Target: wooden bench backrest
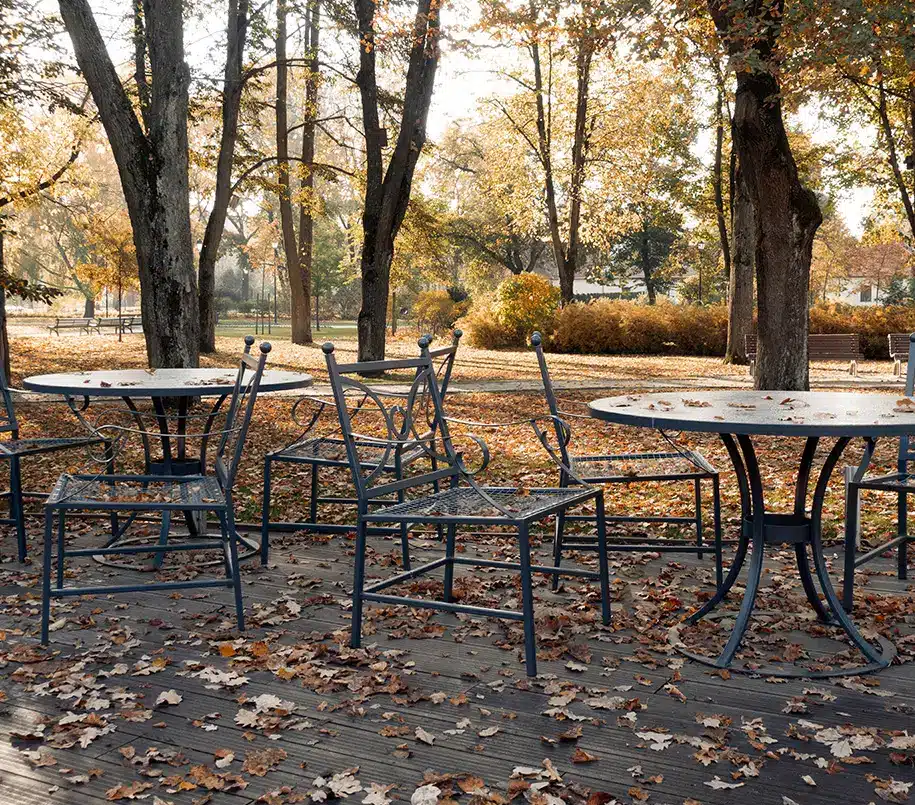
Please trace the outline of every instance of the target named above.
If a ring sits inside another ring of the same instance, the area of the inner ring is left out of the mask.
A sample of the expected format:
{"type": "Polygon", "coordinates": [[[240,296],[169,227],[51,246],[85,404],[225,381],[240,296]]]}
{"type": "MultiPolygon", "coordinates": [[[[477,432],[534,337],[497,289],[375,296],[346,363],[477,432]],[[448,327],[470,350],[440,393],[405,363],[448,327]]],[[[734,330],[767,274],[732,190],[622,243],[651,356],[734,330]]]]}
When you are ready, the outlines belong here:
{"type": "Polygon", "coordinates": [[[889,355],[891,359],[906,362],[908,361],[910,333],[888,333],[889,351],[889,355]]]}
{"type": "Polygon", "coordinates": [[[57,317],[56,320],[57,324],[76,324],[83,325],[88,323],[91,320],[87,318],[72,317],[72,318],[61,317],[57,317]]]}
{"type": "MultiPolygon", "coordinates": [[[[860,336],[856,334],[809,334],[808,339],[808,350],[810,359],[828,359],[855,360],[862,357],[860,347],[860,336]]],[[[753,334],[748,334],[745,341],[746,351],[749,357],[754,357],[757,353],[757,336],[753,334]]]]}

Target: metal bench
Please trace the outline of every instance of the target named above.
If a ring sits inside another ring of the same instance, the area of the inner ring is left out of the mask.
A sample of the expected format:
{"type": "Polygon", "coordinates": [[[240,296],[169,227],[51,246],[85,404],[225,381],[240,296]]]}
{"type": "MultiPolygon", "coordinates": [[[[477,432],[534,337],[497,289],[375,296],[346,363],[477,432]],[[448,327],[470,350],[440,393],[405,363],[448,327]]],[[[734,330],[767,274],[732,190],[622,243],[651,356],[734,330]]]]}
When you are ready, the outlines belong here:
{"type": "Polygon", "coordinates": [[[60,336],[62,330],[76,330],[80,332],[84,332],[88,335],[92,326],[92,319],[83,317],[75,318],[57,317],[54,324],[48,326],[49,334],[53,332],[60,336]]]}
{"type": "MultiPolygon", "coordinates": [[[[857,364],[863,357],[860,346],[860,336],[856,334],[809,334],[808,339],[808,360],[836,360],[849,361],[849,373],[853,376],[857,377],[857,364]]],[[[755,372],[758,340],[756,334],[747,334],[745,338],[746,353],[749,360],[749,371],[752,376],[755,372]]]]}
{"type": "Polygon", "coordinates": [[[888,336],[889,356],[894,362],[893,372],[894,376],[901,377],[902,371],[902,364],[908,362],[909,356],[909,351],[910,333],[890,333],[888,336]]]}

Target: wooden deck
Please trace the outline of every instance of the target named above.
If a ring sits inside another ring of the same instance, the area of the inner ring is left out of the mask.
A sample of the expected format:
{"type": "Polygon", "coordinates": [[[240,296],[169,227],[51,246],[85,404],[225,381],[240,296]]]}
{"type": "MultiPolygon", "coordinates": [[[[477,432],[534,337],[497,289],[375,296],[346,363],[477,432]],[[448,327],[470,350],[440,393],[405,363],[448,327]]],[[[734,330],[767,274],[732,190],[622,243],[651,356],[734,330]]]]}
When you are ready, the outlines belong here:
{"type": "MultiPolygon", "coordinates": [[[[914,777],[915,740],[898,738],[904,729],[915,735],[915,665],[904,663],[872,678],[834,682],[784,682],[714,673],[665,649],[664,635],[711,583],[711,559],[614,557],[615,624],[602,629],[587,587],[576,582],[555,596],[538,583],[540,678],[524,677],[518,627],[442,614],[382,611],[370,605],[365,651],[345,648],[351,540],[314,538],[277,534],[269,569],[248,560],[244,572],[249,629],[241,638],[233,631],[230,593],[138,594],[56,603],[53,643],[47,651],[37,645],[37,565],[3,564],[0,576],[0,803],[244,803],[345,802],[382,805],[389,800],[431,805],[436,786],[440,802],[503,802],[520,795],[537,805],[568,803],[750,803],[764,805],[905,802],[914,777]]],[[[912,587],[892,578],[890,561],[881,560],[865,578],[873,599],[864,604],[870,623],[892,632],[904,661],[915,653],[912,587]]],[[[516,594],[511,578],[500,571],[464,574],[463,594],[505,603],[516,594]]],[[[793,616],[802,605],[785,594],[791,579],[787,554],[768,564],[767,583],[793,616]]],[[[125,573],[84,562],[69,581],[125,577],[125,573]]],[[[390,572],[396,546],[378,541],[371,572],[390,572]]],[[[814,653],[825,649],[809,621],[795,644],[814,653]]],[[[490,537],[479,550],[510,555],[512,542],[490,537]]],[[[432,535],[416,539],[416,556],[431,555],[438,548],[432,535]]],[[[73,543],[99,538],[88,527],[73,543]]]]}

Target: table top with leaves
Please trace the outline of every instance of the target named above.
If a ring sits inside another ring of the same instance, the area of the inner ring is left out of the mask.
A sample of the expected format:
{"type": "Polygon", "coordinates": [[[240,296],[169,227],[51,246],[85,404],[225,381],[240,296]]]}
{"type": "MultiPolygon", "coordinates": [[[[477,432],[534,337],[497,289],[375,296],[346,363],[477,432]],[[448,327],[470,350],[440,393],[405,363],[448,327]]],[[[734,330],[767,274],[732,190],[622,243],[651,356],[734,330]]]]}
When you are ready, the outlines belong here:
{"type": "MultiPolygon", "coordinates": [[[[23,387],[34,392],[72,396],[152,397],[213,396],[232,393],[237,373],[237,368],[221,368],[171,369],[138,369],[108,370],[47,374],[23,378],[23,387]]],[[[260,384],[260,392],[288,391],[312,386],[313,379],[311,375],[294,371],[266,369],[260,384]]]]}
{"type": "Polygon", "coordinates": [[[755,435],[872,437],[905,435],[915,431],[915,399],[877,393],[819,391],[801,392],[732,390],[717,390],[680,393],[669,392],[639,395],[621,395],[595,400],[588,404],[592,416],[614,423],[667,430],[755,435]]]}

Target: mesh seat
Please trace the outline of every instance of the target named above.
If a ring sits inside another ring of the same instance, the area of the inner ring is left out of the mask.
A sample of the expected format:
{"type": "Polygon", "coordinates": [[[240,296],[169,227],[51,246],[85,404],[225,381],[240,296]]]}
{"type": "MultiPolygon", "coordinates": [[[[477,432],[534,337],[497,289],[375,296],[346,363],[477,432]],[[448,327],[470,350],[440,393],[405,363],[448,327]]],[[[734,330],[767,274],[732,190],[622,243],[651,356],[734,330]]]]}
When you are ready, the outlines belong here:
{"type": "MultiPolygon", "coordinates": [[[[319,462],[328,466],[349,467],[345,442],[340,437],[325,437],[305,440],[271,453],[272,460],[308,463],[319,462]]],[[[394,452],[389,450],[385,459],[385,447],[360,442],[359,447],[360,456],[364,456],[363,468],[371,469],[378,466],[379,461],[385,460],[385,468],[393,472],[396,468],[394,452]]],[[[417,448],[401,455],[402,465],[411,462],[423,455],[423,450],[417,448]]]]}
{"type": "Polygon", "coordinates": [[[103,439],[87,437],[85,438],[51,438],[13,439],[0,442],[0,456],[21,456],[81,447],[86,447],[103,443],[103,439]]]}
{"type": "Polygon", "coordinates": [[[505,511],[501,510],[471,486],[451,489],[377,510],[365,516],[366,520],[385,522],[422,520],[427,522],[446,521],[452,519],[466,520],[470,519],[511,522],[515,520],[526,520],[555,512],[557,508],[594,498],[594,490],[589,488],[528,489],[480,487],[482,491],[505,511]]]}
{"type": "Polygon", "coordinates": [[[158,510],[164,508],[189,509],[196,508],[213,510],[226,507],[225,495],[215,476],[191,476],[164,479],[160,476],[116,476],[112,478],[101,476],[63,474],[58,480],[48,500],[48,505],[62,507],[71,506],[81,508],[103,507],[107,509],[123,504],[124,509],[148,508],[158,510]]]}
{"type": "Polygon", "coordinates": [[[714,474],[715,470],[702,455],[694,451],[637,454],[576,456],[569,456],[570,468],[574,474],[583,480],[593,482],[611,482],[663,480],[704,477],[714,474]]]}

